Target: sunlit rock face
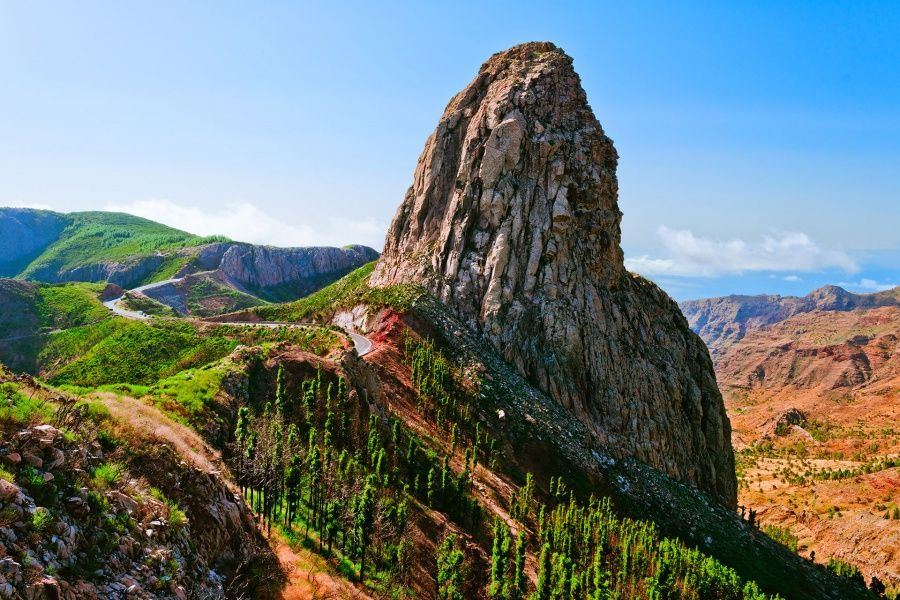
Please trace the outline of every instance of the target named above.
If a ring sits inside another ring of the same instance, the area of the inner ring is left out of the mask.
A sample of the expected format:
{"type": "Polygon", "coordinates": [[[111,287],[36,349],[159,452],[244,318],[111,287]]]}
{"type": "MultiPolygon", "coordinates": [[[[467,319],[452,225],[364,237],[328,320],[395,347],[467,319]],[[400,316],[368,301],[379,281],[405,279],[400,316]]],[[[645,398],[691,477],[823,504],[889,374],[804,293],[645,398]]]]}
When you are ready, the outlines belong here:
{"type": "Polygon", "coordinates": [[[481,332],[508,362],[588,425],[596,441],[622,456],[633,456],[706,491],[728,505],[736,504],[736,484],[729,424],[706,347],[688,327],[675,302],[653,284],[625,271],[621,247],[615,148],[591,110],[571,58],[551,43],[528,43],[490,57],[473,81],[451,100],[419,159],[414,178],[388,232],[384,251],[371,280],[373,284],[422,283],[473,328],[481,332]]]}

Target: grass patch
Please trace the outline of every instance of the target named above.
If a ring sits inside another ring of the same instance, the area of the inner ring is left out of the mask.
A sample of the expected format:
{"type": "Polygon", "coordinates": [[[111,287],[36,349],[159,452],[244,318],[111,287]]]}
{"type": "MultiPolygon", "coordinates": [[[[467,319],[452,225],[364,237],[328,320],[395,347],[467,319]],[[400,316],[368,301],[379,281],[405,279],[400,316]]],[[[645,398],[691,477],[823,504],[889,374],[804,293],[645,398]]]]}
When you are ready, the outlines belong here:
{"type": "Polygon", "coordinates": [[[40,532],[44,532],[53,524],[54,520],[52,515],[48,509],[43,507],[37,507],[32,516],[32,526],[35,531],[40,532]]]}
{"type": "Polygon", "coordinates": [[[324,356],[333,350],[340,348],[344,337],[339,330],[329,327],[319,326],[297,327],[268,327],[224,325],[215,327],[214,332],[219,335],[237,340],[242,344],[250,346],[283,342],[291,344],[319,356],[324,356]]]}
{"type": "Polygon", "coordinates": [[[151,496],[166,505],[168,513],[167,521],[170,526],[174,528],[179,528],[185,526],[188,520],[185,513],[176,502],[167,498],[163,492],[157,488],[151,486],[150,491],[151,496]]]}
{"type": "Polygon", "coordinates": [[[225,357],[238,343],[220,336],[202,336],[192,324],[176,321],[148,323],[115,319],[115,324],[88,331],[70,335],[60,340],[53,339],[42,354],[42,364],[52,367],[51,357],[76,357],[58,370],[46,373],[54,384],[69,384],[92,387],[115,383],[150,384],[185,369],[206,364],[225,357]]]}
{"type": "Polygon", "coordinates": [[[125,466],[119,463],[111,462],[97,467],[92,474],[91,486],[96,489],[104,491],[109,489],[117,483],[125,470],[125,466]]]}
{"type": "Polygon", "coordinates": [[[148,393],[158,407],[170,414],[180,421],[190,424],[199,423],[207,413],[218,392],[225,374],[224,369],[214,368],[207,369],[191,369],[183,371],[163,380],[148,389],[148,393]]]}
{"type": "Polygon", "coordinates": [[[54,285],[42,285],[39,289],[40,297],[38,309],[43,325],[64,329],[102,320],[110,317],[110,311],[99,301],[99,295],[103,290],[106,284],[72,283],[54,285]]]}
{"type": "Polygon", "coordinates": [[[12,382],[0,383],[0,424],[19,426],[49,419],[52,415],[52,410],[44,400],[21,393],[18,385],[12,382]]]}

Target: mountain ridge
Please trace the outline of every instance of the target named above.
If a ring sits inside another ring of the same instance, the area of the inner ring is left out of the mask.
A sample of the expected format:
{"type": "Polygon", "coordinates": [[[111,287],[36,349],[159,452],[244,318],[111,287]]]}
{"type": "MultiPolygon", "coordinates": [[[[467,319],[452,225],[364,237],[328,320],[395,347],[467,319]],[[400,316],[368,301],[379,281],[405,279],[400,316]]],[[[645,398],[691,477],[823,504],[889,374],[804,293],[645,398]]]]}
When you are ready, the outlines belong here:
{"type": "Polygon", "coordinates": [[[825,285],[804,296],[760,295],[732,295],[691,300],[680,302],[679,306],[690,326],[706,342],[715,361],[730,345],[743,338],[749,330],[783,321],[794,315],[815,310],[832,311],[843,311],[869,307],[886,306],[900,306],[900,286],[888,290],[863,294],[852,293],[837,285],[825,285]]]}
{"type": "MultiPolygon", "coordinates": [[[[379,256],[376,251],[366,246],[283,248],[230,241],[221,236],[201,237],[132,215],[105,212],[59,213],[34,209],[0,208],[0,275],[48,283],[105,281],[127,289],[146,283],[208,271],[219,272],[219,289],[232,289],[235,294],[250,294],[260,299],[257,303],[295,299],[314,291],[379,256]]],[[[184,314],[192,314],[186,301],[177,301],[173,307],[184,314]]],[[[211,299],[197,313],[205,316],[211,307],[221,304],[211,299]]],[[[248,303],[225,304],[223,310],[233,310],[248,303]]],[[[197,290],[185,290],[183,295],[199,298],[197,290]]]]}

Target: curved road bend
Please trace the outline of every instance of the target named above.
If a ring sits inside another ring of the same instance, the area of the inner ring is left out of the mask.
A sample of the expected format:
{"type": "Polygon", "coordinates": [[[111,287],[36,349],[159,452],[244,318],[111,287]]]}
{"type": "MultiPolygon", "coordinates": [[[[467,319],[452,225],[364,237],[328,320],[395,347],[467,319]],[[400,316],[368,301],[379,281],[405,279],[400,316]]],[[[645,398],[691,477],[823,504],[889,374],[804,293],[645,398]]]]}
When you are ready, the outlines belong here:
{"type": "MultiPolygon", "coordinates": [[[[124,298],[124,294],[102,303],[115,314],[126,318],[138,320],[147,320],[152,318],[142,311],[131,311],[118,306],[118,302],[124,298]]],[[[351,339],[360,358],[372,351],[374,345],[368,338],[352,331],[344,330],[351,339]]],[[[242,322],[222,322],[219,324],[236,326],[277,327],[306,327],[307,325],[285,322],[268,322],[264,323],[242,322]]],[[[168,284],[178,282],[182,278],[173,278],[156,282],[128,290],[132,292],[141,292],[168,284]]]]}

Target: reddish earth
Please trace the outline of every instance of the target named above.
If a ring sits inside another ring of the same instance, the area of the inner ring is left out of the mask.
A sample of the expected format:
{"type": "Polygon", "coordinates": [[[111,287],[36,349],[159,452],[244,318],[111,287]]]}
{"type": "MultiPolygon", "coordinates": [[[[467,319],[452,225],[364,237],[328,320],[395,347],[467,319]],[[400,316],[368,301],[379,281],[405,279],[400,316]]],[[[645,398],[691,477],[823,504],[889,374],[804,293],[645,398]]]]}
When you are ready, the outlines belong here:
{"type": "Polygon", "coordinates": [[[848,473],[836,480],[823,480],[822,471],[863,469],[867,463],[900,456],[900,306],[842,311],[817,310],[795,315],[779,322],[747,330],[743,338],[719,349],[715,357],[717,375],[733,428],[733,444],[739,453],[740,503],[757,511],[761,523],[788,527],[799,539],[800,553],[808,557],[812,551],[820,563],[834,556],[858,565],[868,580],[873,574],[886,583],[900,586],[900,519],[892,519],[894,508],[900,506],[900,468],[870,467],[872,473],[848,473]]]}

